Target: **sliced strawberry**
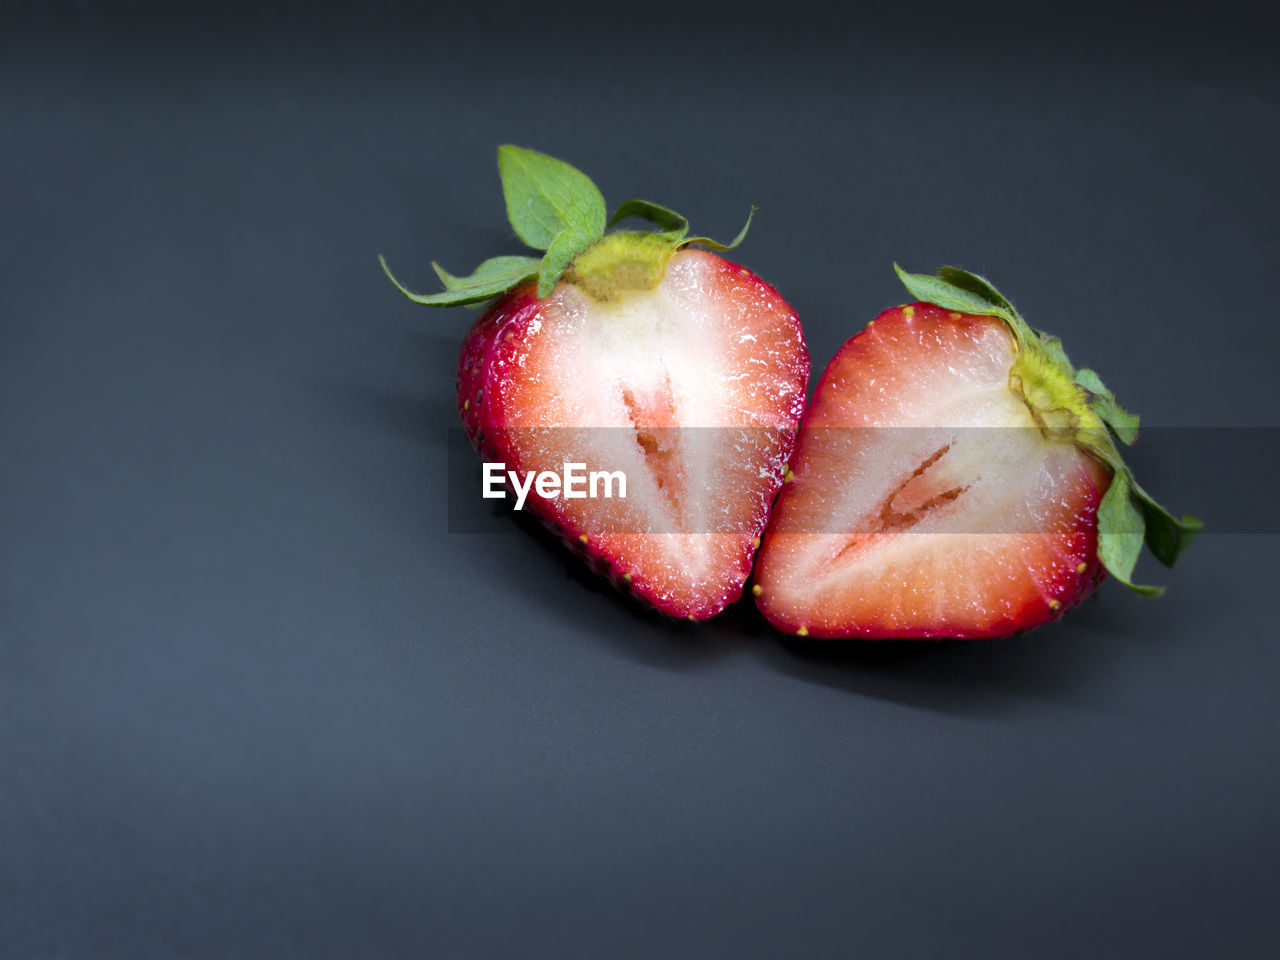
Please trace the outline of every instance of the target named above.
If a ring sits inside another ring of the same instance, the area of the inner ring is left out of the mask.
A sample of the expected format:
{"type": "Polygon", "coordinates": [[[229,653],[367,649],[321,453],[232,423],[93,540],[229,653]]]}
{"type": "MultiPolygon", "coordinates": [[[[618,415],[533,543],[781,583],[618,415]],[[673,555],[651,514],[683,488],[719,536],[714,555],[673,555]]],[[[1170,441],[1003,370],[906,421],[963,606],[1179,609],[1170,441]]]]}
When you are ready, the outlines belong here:
{"type": "MultiPolygon", "coordinates": [[[[548,275],[547,266],[564,231],[555,234],[543,262],[487,264],[465,281],[441,273],[454,292],[413,299],[435,305],[481,299],[494,282],[506,289],[476,323],[463,343],[458,376],[458,408],[468,435],[484,459],[520,476],[581,463],[581,474],[622,472],[627,496],[572,498],[529,491],[523,507],[540,515],[599,572],[667,614],[699,620],[715,615],[740,594],[794,444],[808,377],[808,357],[797,316],[775,290],[748,270],[703,250],[688,249],[683,218],[653,204],[633,200],[613,216],[641,215],[667,228],[663,233],[617,233],[598,236],[548,275]]],[[[518,231],[525,202],[504,167],[508,205],[518,231]]],[[[508,168],[550,160],[523,151],[499,155],[508,168]]],[[[566,218],[589,205],[579,196],[566,218]]],[[[555,184],[568,175],[553,166],[555,184]]]]}
{"type": "MultiPolygon", "coordinates": [[[[1051,621],[1093,591],[1109,567],[1127,583],[1132,567],[1131,548],[1143,540],[1128,511],[1099,536],[1099,512],[1105,501],[1143,511],[1149,498],[1134,484],[1107,433],[1107,425],[1132,440],[1137,420],[1120,409],[1091,371],[1074,372],[1056,342],[1030,331],[1004,299],[981,279],[953,270],[949,276],[968,285],[953,292],[922,284],[923,293],[943,305],[922,302],[886,311],[842,347],[825,371],[803,421],[791,482],[781,492],[755,570],[757,604],[771,622],[786,632],[819,637],[990,637],[1010,634],[1051,621]],[[990,290],[990,299],[979,300],[973,290],[990,290]]],[[[1170,564],[1199,527],[1190,517],[1177,521],[1152,503],[1171,523],[1148,519],[1148,539],[1177,530],[1170,564]]]]}
{"type": "Polygon", "coordinates": [[[583,463],[586,471],[623,471],[628,483],[627,498],[546,499],[531,491],[526,505],[554,523],[569,542],[586,551],[599,570],[626,580],[638,595],[671,615],[704,619],[739,596],[785,468],[804,401],[808,364],[798,320],[779,295],[752,273],[708,252],[688,250],[674,254],[658,286],[611,304],[598,303],[569,283],[541,301],[526,286],[497,304],[463,344],[459,397],[464,423],[485,458],[519,471],[557,469],[564,463],[583,463]]]}

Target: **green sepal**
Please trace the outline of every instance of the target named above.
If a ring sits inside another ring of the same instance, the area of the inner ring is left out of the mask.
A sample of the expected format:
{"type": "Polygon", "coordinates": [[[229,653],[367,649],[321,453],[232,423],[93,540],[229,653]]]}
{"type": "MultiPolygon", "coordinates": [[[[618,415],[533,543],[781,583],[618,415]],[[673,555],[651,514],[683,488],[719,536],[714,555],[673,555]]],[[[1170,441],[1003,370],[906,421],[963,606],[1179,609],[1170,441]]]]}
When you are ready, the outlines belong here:
{"type": "Polygon", "coordinates": [[[1117,403],[1113,393],[1107,389],[1095,371],[1085,368],[1075,372],[1075,381],[1089,393],[1089,405],[1099,417],[1110,426],[1117,437],[1126,445],[1131,445],[1137,440],[1140,417],[1126,410],[1117,403]]]}
{"type": "Polygon", "coordinates": [[[380,255],[379,261],[386,275],[400,292],[414,302],[428,306],[445,307],[473,304],[489,300],[538,272],[538,259],[529,257],[500,257],[485,261],[470,277],[460,278],[450,275],[437,265],[432,265],[447,287],[445,291],[434,294],[420,294],[407,289],[391,272],[384,257],[380,255]]]}
{"type": "Polygon", "coordinates": [[[595,244],[597,239],[591,239],[571,229],[566,229],[555,237],[549,246],[538,270],[537,297],[542,298],[550,294],[572,261],[587,249],[595,244]]]}
{"type": "MultiPolygon", "coordinates": [[[[965,313],[997,316],[1005,320],[1012,326],[1020,341],[1024,339],[1025,325],[1002,296],[996,301],[980,292],[981,286],[987,283],[972,273],[965,275],[982,284],[961,285],[940,276],[907,273],[895,262],[894,270],[908,291],[919,301],[931,303],[944,309],[965,313]]],[[[961,272],[956,268],[944,268],[953,274],[961,272]]]]}
{"type": "Polygon", "coordinates": [[[1159,596],[1164,588],[1133,584],[1132,574],[1144,542],[1157,561],[1171,568],[1204,526],[1200,520],[1188,515],[1177,518],[1153,499],[1134,479],[1111,436],[1130,446],[1137,438],[1139,417],[1121,407],[1093,369],[1075,371],[1058,338],[1030,328],[1008,299],[982,277],[954,267],[941,267],[936,276],[906,273],[895,263],[893,268],[910,293],[918,299],[952,311],[999,317],[1007,322],[1022,352],[1027,350],[1025,370],[1044,370],[1046,364],[1065,395],[1075,397],[1072,403],[1078,415],[1072,441],[1112,469],[1112,482],[1098,509],[1099,535],[1097,557],[1112,576],[1142,596],[1159,596]]]}
{"type": "Polygon", "coordinates": [[[689,230],[689,221],[682,215],[671,209],[643,199],[632,199],[620,205],[609,220],[608,226],[612,227],[628,217],[635,217],[646,220],[662,228],[661,236],[667,238],[676,245],[683,241],[689,230]]]}
{"type": "Polygon", "coordinates": [[[1074,371],[1071,363],[1059,338],[1041,331],[1035,331],[1044,352],[1069,373],[1074,371]]]}
{"type": "Polygon", "coordinates": [[[501,256],[485,260],[469,276],[459,277],[448,273],[438,263],[432,262],[433,269],[447,290],[454,290],[479,286],[490,281],[518,282],[536,273],[540,262],[538,258],[526,256],[501,256]]]}
{"type": "Polygon", "coordinates": [[[952,285],[973,294],[1004,311],[1010,316],[1018,316],[1017,311],[1009,301],[985,278],[956,267],[944,266],[937,270],[938,277],[952,285]]]}
{"type": "Polygon", "coordinates": [[[498,163],[509,219],[519,239],[535,249],[547,250],[556,239],[567,230],[593,241],[603,236],[606,219],[605,201],[595,184],[583,173],[565,162],[535,151],[505,144],[498,149],[498,163]]]}
{"type": "Polygon", "coordinates": [[[1133,493],[1138,501],[1144,517],[1146,529],[1146,542],[1153,555],[1165,566],[1172,567],[1203,529],[1203,522],[1198,518],[1188,515],[1177,518],[1153,499],[1149,493],[1133,480],[1131,473],[1129,478],[1133,493]]]}
{"type": "Polygon", "coordinates": [[[1097,556],[1109,573],[1123,584],[1142,596],[1155,597],[1163,594],[1164,588],[1135,584],[1132,580],[1132,574],[1143,545],[1146,527],[1143,513],[1135,501],[1130,483],[1130,475],[1127,469],[1116,470],[1109,488],[1098,508],[1098,539],[1097,556]]]}
{"type": "Polygon", "coordinates": [[[679,244],[683,246],[696,243],[717,251],[726,251],[734,249],[743,242],[747,235],[757,206],[752,205],[745,223],[733,240],[727,244],[719,242],[707,237],[696,237],[683,239],[679,244]]]}

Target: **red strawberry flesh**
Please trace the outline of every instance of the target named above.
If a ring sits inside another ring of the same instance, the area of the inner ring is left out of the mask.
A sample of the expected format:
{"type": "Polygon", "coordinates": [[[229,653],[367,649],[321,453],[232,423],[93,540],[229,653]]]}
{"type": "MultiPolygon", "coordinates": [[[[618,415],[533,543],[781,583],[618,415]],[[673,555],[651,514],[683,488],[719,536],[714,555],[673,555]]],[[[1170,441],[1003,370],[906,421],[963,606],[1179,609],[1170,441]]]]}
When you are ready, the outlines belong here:
{"type": "Polygon", "coordinates": [[[1105,575],[1097,558],[1097,509],[1110,481],[1110,469],[1068,440],[1041,429],[1026,402],[1009,385],[1018,347],[1008,325],[997,317],[962,314],[919,303],[886,311],[838,352],[824,373],[805,416],[793,466],[794,480],[782,490],[756,566],[757,602],[768,619],[782,630],[819,637],[990,637],[1010,634],[1050,621],[1091,592],[1105,575]]]}

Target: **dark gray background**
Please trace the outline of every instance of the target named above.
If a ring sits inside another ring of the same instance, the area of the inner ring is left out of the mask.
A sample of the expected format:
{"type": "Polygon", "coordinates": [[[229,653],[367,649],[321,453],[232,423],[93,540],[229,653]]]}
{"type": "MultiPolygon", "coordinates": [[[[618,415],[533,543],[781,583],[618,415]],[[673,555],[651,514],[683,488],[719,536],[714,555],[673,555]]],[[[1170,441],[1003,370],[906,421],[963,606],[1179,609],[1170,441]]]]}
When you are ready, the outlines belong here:
{"type": "Polygon", "coordinates": [[[833,21],[794,7],[488,8],[444,17],[372,2],[349,8],[232,3],[202,16],[136,3],[11,9],[0,53],[0,950],[4,958],[651,956],[1259,956],[1274,951],[1280,853],[1273,431],[1275,414],[1278,116],[1273,24],[1231,12],[1089,10],[902,8],[833,21]],[[489,509],[477,534],[449,534],[446,507],[455,350],[472,314],[418,309],[394,292],[376,267],[378,251],[422,287],[433,256],[456,272],[516,245],[505,223],[492,151],[506,140],[545,150],[586,169],[613,203],[637,194],[674,205],[710,235],[732,235],[752,201],[761,209],[739,259],[765,275],[801,313],[817,374],[840,343],[904,294],[889,269],[955,262],[987,274],[1155,427],[1135,456],[1143,481],[1174,508],[1221,520],[1173,573],[1146,563],[1140,574],[1172,588],[1162,601],[1143,601],[1113,584],[1061,624],[1007,642],[786,648],[745,604],[700,629],[659,620],[595,584],[548,540],[489,509]]]}

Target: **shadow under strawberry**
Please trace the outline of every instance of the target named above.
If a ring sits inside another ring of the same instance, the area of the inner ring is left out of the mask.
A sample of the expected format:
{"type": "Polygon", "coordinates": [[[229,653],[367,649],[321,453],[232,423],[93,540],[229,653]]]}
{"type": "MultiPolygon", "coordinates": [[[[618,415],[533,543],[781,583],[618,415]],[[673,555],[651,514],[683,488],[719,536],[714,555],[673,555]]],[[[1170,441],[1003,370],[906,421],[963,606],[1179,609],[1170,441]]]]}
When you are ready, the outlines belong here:
{"type": "Polygon", "coordinates": [[[803,681],[935,712],[968,715],[1001,714],[1016,710],[1028,700],[1075,701],[1106,668],[1109,647],[1120,641],[1105,606],[1090,597],[1067,621],[1036,630],[1033,634],[981,640],[928,640],[836,641],[778,635],[779,643],[764,649],[761,656],[769,666],[803,681]]]}
{"type": "MultiPolygon", "coordinates": [[[[525,576],[511,570],[504,578],[504,589],[523,593],[527,602],[536,604],[558,621],[586,626],[604,644],[629,659],[649,666],[672,670],[698,669],[741,648],[732,626],[745,610],[758,622],[761,632],[771,632],[748,599],[734,604],[723,616],[702,624],[667,617],[630,594],[619,590],[597,575],[564,545],[562,538],[531,513],[513,510],[510,500],[487,501],[493,535],[521,542],[520,555],[531,549],[527,541],[533,540],[543,557],[525,576]]],[[[480,472],[476,466],[474,481],[478,485],[480,472]]]]}

